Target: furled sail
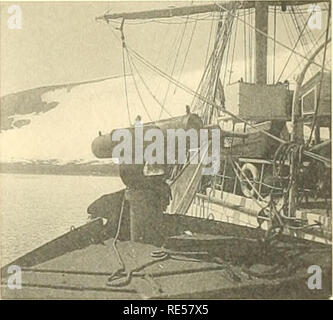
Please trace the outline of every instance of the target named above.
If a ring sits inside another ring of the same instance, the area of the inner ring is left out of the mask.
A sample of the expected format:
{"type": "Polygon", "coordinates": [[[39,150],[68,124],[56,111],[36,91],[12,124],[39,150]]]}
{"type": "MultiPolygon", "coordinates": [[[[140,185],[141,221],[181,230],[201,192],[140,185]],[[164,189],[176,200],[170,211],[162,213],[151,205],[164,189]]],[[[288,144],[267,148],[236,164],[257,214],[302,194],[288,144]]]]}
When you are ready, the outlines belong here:
{"type": "Polygon", "coordinates": [[[202,176],[203,162],[204,157],[207,156],[210,147],[210,143],[200,147],[200,152],[198,151],[200,160],[196,164],[188,162],[184,167],[180,174],[178,178],[174,180],[170,187],[171,188],[172,200],[168,209],[167,208],[167,212],[173,214],[186,214],[198,189],[199,184],[202,176]]]}
{"type": "MultiPolygon", "coordinates": [[[[222,107],[219,110],[196,97],[194,99],[192,103],[192,110],[200,116],[204,124],[207,125],[215,122],[224,106],[224,98],[223,87],[219,78],[224,52],[230,36],[236,6],[234,5],[228,13],[221,14],[221,19],[218,24],[216,40],[211,56],[200,83],[197,92],[209,101],[214,101],[222,107]]],[[[186,214],[187,211],[197,191],[202,175],[202,171],[203,165],[201,160],[198,164],[190,164],[185,165],[178,177],[173,182],[171,186],[172,200],[169,209],[169,213],[186,214]]],[[[207,155],[209,148],[209,144],[201,147],[201,155],[207,155]]]]}
{"type": "MultiPolygon", "coordinates": [[[[208,101],[213,101],[219,103],[216,98],[221,99],[223,94],[223,88],[219,78],[224,54],[226,48],[230,37],[236,9],[236,4],[226,13],[221,13],[221,19],[218,24],[218,28],[214,48],[209,61],[197,90],[198,94],[204,97],[208,101]]],[[[193,112],[198,114],[202,119],[204,124],[208,124],[215,123],[221,110],[217,110],[217,108],[200,99],[195,97],[192,103],[193,112]]]]}

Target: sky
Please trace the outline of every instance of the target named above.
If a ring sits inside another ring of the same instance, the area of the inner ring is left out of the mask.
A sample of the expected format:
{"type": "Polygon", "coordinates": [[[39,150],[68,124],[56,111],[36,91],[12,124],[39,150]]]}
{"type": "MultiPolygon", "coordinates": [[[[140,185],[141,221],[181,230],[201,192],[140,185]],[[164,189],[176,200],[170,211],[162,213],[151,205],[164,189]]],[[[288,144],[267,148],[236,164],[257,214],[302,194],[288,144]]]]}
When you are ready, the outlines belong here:
{"type": "MultiPolygon", "coordinates": [[[[101,15],[107,11],[116,12],[140,10],[173,6],[191,5],[190,1],[184,2],[160,1],[148,2],[143,1],[131,2],[104,1],[106,2],[14,2],[21,6],[23,22],[20,30],[12,30],[8,28],[7,22],[10,15],[7,10],[13,2],[1,2],[1,49],[0,54],[1,86],[0,96],[7,94],[35,87],[84,81],[103,78],[123,73],[121,49],[119,41],[120,35],[113,24],[108,25],[103,22],[96,22],[95,17],[101,15]]],[[[125,23],[125,34],[127,43],[146,58],[157,65],[162,69],[171,73],[173,64],[174,54],[180,41],[184,26],[185,17],[176,19],[177,24],[161,23],[147,23],[137,24],[125,23]]],[[[193,16],[187,23],[178,62],[173,75],[179,78],[178,72],[195,72],[202,69],[204,65],[208,43],[212,46],[213,42],[209,40],[211,21],[202,20],[197,24],[190,50],[183,68],[183,61],[186,50],[195,21],[193,16]]],[[[244,52],[242,48],[244,42],[242,38],[243,24],[239,22],[235,59],[240,65],[235,67],[243,71],[244,52]]],[[[278,23],[277,36],[280,41],[290,46],[288,42],[290,36],[282,24],[281,16],[277,18],[278,23]]],[[[277,69],[281,69],[288,57],[289,53],[278,45],[276,49],[277,61],[277,69]]],[[[302,58],[296,60],[293,56],[287,70],[292,70],[302,58]]],[[[270,21],[269,34],[273,33],[272,16],[270,21]]],[[[269,53],[272,57],[272,46],[270,41],[269,53]]],[[[234,71],[233,77],[241,76],[234,71]]],[[[314,33],[316,35],[322,34],[322,30],[314,33]]]]}
{"type": "MultiPolygon", "coordinates": [[[[32,88],[51,85],[83,82],[115,76],[123,74],[122,51],[120,40],[119,22],[108,23],[95,21],[95,17],[102,15],[108,10],[112,12],[134,11],[161,7],[190,5],[190,2],[108,2],[18,2],[22,10],[22,30],[12,30],[8,28],[8,9],[12,3],[1,3],[1,32],[0,71],[1,75],[0,96],[32,88]]],[[[43,101],[58,101],[59,105],[46,113],[38,115],[34,114],[23,116],[31,120],[30,124],[19,129],[8,130],[1,133],[1,144],[0,161],[9,161],[20,159],[61,159],[65,161],[76,159],[94,159],[90,147],[91,141],[98,135],[98,131],[107,132],[114,128],[128,126],[129,121],[127,116],[123,77],[117,77],[109,80],[75,86],[70,92],[64,89],[47,92],[42,97],[43,101]]],[[[155,21],[127,21],[124,28],[126,44],[159,68],[195,91],[198,86],[208,54],[214,45],[213,40],[216,30],[216,19],[212,25],[212,14],[204,14],[199,16],[185,17],[155,21]]],[[[185,93],[143,66],[137,61],[133,60],[135,68],[134,72],[136,83],[130,75],[126,77],[131,123],[139,113],[144,122],[149,121],[148,114],[155,119],[170,117],[165,112],[160,114],[160,108],[144,86],[139,73],[146,82],[151,91],[160,102],[165,102],[165,107],[173,116],[185,113],[185,105],[191,103],[193,97],[185,93]],[[144,109],[136,89],[136,84],[148,111],[144,109]]],[[[226,50],[220,77],[227,84],[232,84],[242,78],[249,81],[251,72],[253,82],[254,75],[249,63],[245,63],[245,51],[248,58],[251,51],[254,56],[254,46],[249,47],[249,38],[254,39],[254,31],[250,28],[245,28],[242,21],[235,20],[231,37],[231,44],[236,37],[234,49],[226,50]],[[247,66],[247,80],[244,74],[247,66]],[[247,36],[245,45],[244,30],[247,36]]],[[[291,15],[287,11],[283,18],[279,12],[277,18],[277,40],[290,47],[294,46],[292,40],[297,38],[295,28],[288,29],[288,25],[292,25],[291,15]]],[[[275,58],[277,79],[291,52],[277,44],[275,58]]],[[[293,55],[281,77],[281,82],[290,74],[288,78],[292,81],[292,72],[306,61],[293,55]]],[[[271,84],[273,77],[273,43],[268,40],[268,80],[271,84]]],[[[296,51],[304,54],[314,46],[313,40],[296,46],[296,51]]],[[[321,44],[324,38],[317,40],[324,30],[317,30],[312,33],[313,39],[321,44]]],[[[271,7],[268,34],[273,36],[274,27],[271,7]]],[[[253,23],[254,14],[239,17],[253,23]]],[[[126,55],[126,74],[131,74],[126,55]]],[[[305,8],[304,17],[308,17],[305,8]]],[[[321,28],[325,29],[325,20],[321,28]]],[[[324,11],[323,20],[327,17],[324,11]]],[[[315,73],[319,68],[313,68],[315,73]]]]}
{"type": "MultiPolygon", "coordinates": [[[[123,3],[115,2],[49,2],[19,3],[22,10],[23,23],[21,30],[10,30],[7,26],[8,14],[7,9],[13,3],[1,3],[1,95],[39,86],[83,81],[102,78],[122,73],[121,62],[121,50],[118,42],[112,33],[111,27],[102,22],[96,22],[95,17],[104,14],[107,10],[118,11],[138,9],[138,2],[123,3]]],[[[139,27],[135,26],[126,26],[126,34],[129,43],[133,44],[142,53],[152,57],[158,54],[161,45],[160,41],[167,29],[165,25],[149,26],[144,25],[139,27]]],[[[161,7],[160,3],[140,3],[141,8],[161,7]]],[[[112,29],[116,34],[116,29],[112,29]]],[[[202,45],[199,41],[198,46],[202,45]]]]}

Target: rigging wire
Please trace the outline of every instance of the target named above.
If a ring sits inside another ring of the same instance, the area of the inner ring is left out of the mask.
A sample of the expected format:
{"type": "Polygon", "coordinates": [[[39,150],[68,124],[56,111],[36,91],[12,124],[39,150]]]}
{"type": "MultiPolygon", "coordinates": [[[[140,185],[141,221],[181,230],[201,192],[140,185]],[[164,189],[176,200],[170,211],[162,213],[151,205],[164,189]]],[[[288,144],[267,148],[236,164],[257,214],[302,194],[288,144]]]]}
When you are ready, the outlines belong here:
{"type": "MultiPolygon", "coordinates": [[[[295,73],[298,68],[299,70],[300,66],[298,65],[288,74],[287,79],[291,77],[291,75],[295,73]]],[[[320,41],[326,33],[326,31],[325,29],[319,37],[318,36],[318,41],[320,41]]],[[[314,50],[316,46],[315,44],[314,44],[311,49],[310,52],[312,53],[314,50]]]]}
{"type": "MultiPolygon", "coordinates": [[[[305,39],[307,35],[308,39],[308,42],[315,43],[317,47],[318,45],[319,47],[319,43],[317,39],[314,35],[313,30],[310,28],[309,27],[305,35],[305,39]]],[[[301,22],[305,23],[306,19],[303,14],[300,14],[295,13],[295,18],[298,18],[298,16],[300,21],[301,19],[301,22]]],[[[311,13],[312,13],[312,15],[316,12],[314,7],[311,13]]],[[[296,7],[295,10],[299,13],[299,8],[296,7]]]]}
{"type": "MultiPolygon", "coordinates": [[[[248,28],[248,32],[249,48],[249,69],[250,67],[249,74],[250,81],[251,83],[253,78],[252,75],[252,60],[253,56],[252,41],[252,31],[254,31],[250,28],[248,28]]],[[[249,13],[249,22],[252,26],[252,15],[250,11],[250,9],[248,9],[249,13]]]]}
{"type": "Polygon", "coordinates": [[[143,84],[148,92],[152,97],[166,113],[171,117],[173,116],[170,113],[157,98],[152,92],[147,84],[138,70],[134,62],[133,61],[131,54],[128,51],[128,57],[130,58],[132,65],[136,71],[136,72],[139,76],[143,84]]]}
{"type": "MultiPolygon", "coordinates": [[[[311,28],[309,28],[306,34],[305,33],[305,37],[307,35],[309,39],[309,42],[315,43],[316,46],[319,46],[319,42],[318,41],[314,35],[311,28]]],[[[298,12],[303,23],[305,23],[306,19],[305,19],[304,15],[299,13],[300,11],[300,9],[296,7],[296,9],[298,12]]],[[[314,12],[314,7],[311,13],[312,15],[314,12]]]]}
{"type": "Polygon", "coordinates": [[[125,59],[124,46],[123,44],[116,35],[114,31],[110,28],[111,33],[118,42],[120,41],[121,42],[122,54],[122,61],[123,75],[124,81],[125,95],[127,111],[129,126],[133,125],[131,123],[130,111],[129,106],[129,102],[127,89],[127,85],[126,76],[127,78],[126,69],[126,63],[125,59]]]}
{"type": "MultiPolygon", "coordinates": [[[[197,24],[197,20],[192,30],[192,31],[187,48],[181,68],[178,79],[179,82],[181,78],[187,59],[188,55],[192,42],[194,34],[196,29],[197,24]]],[[[174,93],[175,95],[177,87],[177,86],[175,86],[174,93]]]]}
{"type": "MultiPolygon", "coordinates": [[[[295,17],[295,12],[293,7],[291,7],[292,15],[290,17],[295,29],[295,30],[297,34],[297,30],[300,35],[300,25],[299,27],[298,22],[295,17]]],[[[308,56],[310,55],[309,51],[306,46],[306,42],[305,44],[304,40],[302,36],[300,39],[301,44],[304,54],[308,56]]],[[[313,73],[312,66],[310,66],[309,70],[312,75],[313,75],[313,73]]],[[[318,66],[321,67],[321,65],[318,66]]]]}
{"type": "Polygon", "coordinates": [[[128,92],[127,88],[126,71],[125,51],[125,50],[123,45],[122,47],[122,59],[123,71],[124,85],[125,91],[126,103],[128,118],[129,124],[131,127],[131,120],[129,106],[128,92]]]}
{"type": "MultiPolygon", "coordinates": [[[[155,72],[156,72],[170,81],[177,85],[185,91],[197,97],[201,100],[213,106],[217,105],[191,89],[180,83],[176,80],[150,63],[135,51],[129,48],[129,49],[139,61],[155,72]]],[[[330,165],[330,161],[326,158],[312,153],[308,151],[304,151],[304,154],[312,158],[317,160],[322,161],[330,165]]],[[[251,127],[253,127],[253,124],[235,115],[229,111],[225,110],[226,113],[242,122],[246,123],[251,127]]],[[[277,137],[263,130],[259,129],[258,131],[280,142],[285,142],[284,140],[277,137]]],[[[292,50],[289,47],[276,41],[279,44],[285,46],[290,50],[292,50]]],[[[307,59],[309,64],[314,62],[307,59]]],[[[270,37],[263,32],[264,35],[270,37]]],[[[257,32],[261,32],[258,29],[257,32]]],[[[236,15],[230,14],[234,16],[236,15]]],[[[238,16],[237,19],[242,20],[238,18],[238,16]]]]}
{"type": "MultiPolygon", "coordinates": [[[[290,28],[285,19],[283,14],[281,14],[282,19],[288,39],[290,43],[290,44],[294,43],[293,39],[291,39],[292,35],[292,31],[291,33],[290,28]]],[[[301,62],[300,62],[298,57],[296,56],[295,56],[297,67],[297,69],[302,69],[301,62]]]]}
{"type": "MultiPolygon", "coordinates": [[[[141,75],[138,71],[138,70],[132,60],[131,59],[133,66],[137,72],[137,73],[142,81],[147,90],[154,99],[160,106],[160,107],[165,109],[163,110],[171,117],[173,117],[172,116],[167,109],[166,110],[160,102],[152,92],[149,87],[144,80],[141,75]]],[[[117,41],[119,41],[119,39],[116,35],[112,29],[110,29],[112,33],[112,34],[116,40],[117,41]]],[[[129,54],[127,46],[126,47],[127,54],[129,57],[129,54]]],[[[129,108],[128,111],[129,113],[129,108]]],[[[131,126],[131,121],[130,124],[131,126]]],[[[126,74],[125,76],[127,76],[126,74]]]]}
{"type": "MultiPolygon", "coordinates": [[[[209,52],[211,39],[213,26],[215,19],[212,19],[210,27],[210,30],[209,35],[207,48],[205,57],[204,66],[206,66],[208,55],[209,52]]],[[[214,13],[212,13],[212,14],[214,18],[214,13]]],[[[218,18],[217,20],[219,20],[218,18]]]]}
{"type": "MultiPolygon", "coordinates": [[[[243,28],[244,28],[243,32],[244,48],[244,67],[245,79],[246,83],[248,81],[247,72],[247,49],[246,29],[246,23],[243,23],[243,28]]],[[[246,9],[244,9],[244,21],[246,22],[247,15],[246,14],[246,9]]]]}
{"type": "MultiPolygon", "coordinates": [[[[220,21],[218,24],[214,46],[209,63],[202,78],[205,82],[200,82],[200,95],[206,97],[210,97],[211,101],[215,101],[218,86],[219,76],[221,72],[221,67],[223,60],[225,50],[228,44],[228,40],[231,34],[231,28],[233,20],[233,17],[230,15],[224,18],[224,12],[220,12],[220,21]]],[[[212,106],[206,103],[202,104],[202,101],[197,101],[197,105],[196,103],[195,109],[200,110],[200,116],[203,117],[203,121],[205,124],[210,122],[217,112],[216,106],[212,106]]]]}
{"type": "MultiPolygon", "coordinates": [[[[327,49],[327,45],[326,45],[324,47],[324,52],[323,56],[321,72],[321,76],[319,84],[318,93],[316,104],[316,107],[314,113],[312,122],[310,135],[306,144],[308,147],[310,143],[312,138],[313,133],[316,123],[319,107],[320,102],[322,85],[323,81],[324,73],[324,68],[326,57],[327,49]]],[[[325,44],[329,43],[328,42],[329,30],[331,14],[331,4],[330,2],[327,20],[326,33],[325,40],[325,44]]]]}
{"type": "Polygon", "coordinates": [[[220,73],[223,73],[223,79],[222,83],[224,86],[225,82],[225,81],[228,70],[229,54],[231,45],[229,40],[228,42],[227,49],[227,53],[225,59],[224,64],[222,64],[222,66],[224,69],[224,71],[220,73]]]}
{"type": "Polygon", "coordinates": [[[125,271],[125,264],[121,256],[117,247],[117,243],[119,236],[120,233],[122,220],[125,203],[125,193],[123,196],[121,207],[116,234],[114,238],[112,243],[114,251],[115,251],[118,261],[120,267],[114,271],[113,271],[111,275],[109,276],[108,281],[112,282],[115,278],[117,276],[122,272],[125,271]]]}
{"type": "Polygon", "coordinates": [[[150,121],[153,121],[147,109],[142,97],[140,93],[140,91],[137,85],[136,80],[134,75],[132,65],[129,56],[127,48],[125,46],[126,53],[127,51],[127,56],[128,62],[131,72],[134,84],[135,87],[141,103],[150,121]]]}
{"type": "Polygon", "coordinates": [[[273,50],[273,84],[275,83],[275,79],[276,65],[276,44],[277,26],[277,8],[275,5],[274,10],[274,23],[273,21],[274,27],[274,33],[273,50]]]}
{"type": "Polygon", "coordinates": [[[230,85],[231,83],[231,77],[233,72],[232,67],[233,69],[234,58],[236,43],[238,27],[238,19],[236,19],[235,34],[234,38],[234,42],[232,52],[232,56],[230,69],[229,78],[228,84],[230,85]]]}
{"type": "MultiPolygon", "coordinates": [[[[153,65],[138,53],[134,50],[128,47],[128,49],[133,55],[136,59],[161,76],[167,79],[172,82],[178,86],[183,90],[191,95],[196,97],[206,103],[214,107],[219,107],[215,103],[207,99],[185,85],[179,82],[175,79],[161,70],[157,67],[153,65]]],[[[286,143],[286,141],[264,130],[256,128],[254,124],[244,119],[225,109],[224,112],[234,118],[240,121],[245,123],[252,128],[253,128],[267,136],[281,143],[286,143]]],[[[304,150],[304,154],[309,157],[316,160],[323,162],[329,166],[331,165],[331,161],[327,158],[309,151],[304,150]]]]}
{"type": "MultiPolygon", "coordinates": [[[[293,7],[291,7],[293,14],[291,15],[292,21],[295,27],[295,30],[298,31],[299,35],[301,34],[301,28],[296,17],[295,11],[293,7]]],[[[307,50],[305,39],[302,37],[300,37],[300,41],[304,52],[304,54],[309,55],[308,48],[307,50]]],[[[306,27],[306,23],[304,26],[304,30],[306,27]]],[[[308,19],[308,21],[311,16],[310,14],[308,19]]]]}
{"type": "Polygon", "coordinates": [[[288,33],[288,37],[291,46],[295,43],[297,35],[298,34],[294,35],[294,33],[295,29],[290,26],[289,18],[292,19],[292,18],[283,15],[285,14],[281,13],[281,15],[283,19],[286,26],[286,30],[288,33]]]}
{"type": "MultiPolygon", "coordinates": [[[[307,24],[311,16],[311,12],[305,24],[304,25],[303,29],[302,29],[296,42],[295,43],[293,48],[295,49],[297,46],[304,32],[307,27],[307,24]]],[[[286,62],[277,80],[277,82],[279,82],[283,74],[286,69],[286,68],[289,63],[292,56],[292,52],[291,52],[288,57],[286,62]]]]}
{"type": "Polygon", "coordinates": [[[225,63],[225,67],[223,79],[223,86],[225,83],[226,75],[228,70],[227,70],[229,58],[229,54],[231,45],[231,40],[232,32],[230,32],[228,36],[227,42],[228,42],[227,54],[226,56],[225,63]]]}
{"type": "MultiPolygon", "coordinates": [[[[171,71],[171,75],[172,77],[175,70],[176,65],[179,55],[180,51],[183,41],[187,25],[188,24],[185,24],[183,30],[178,47],[175,58],[173,66],[171,71]]],[[[166,89],[165,95],[163,101],[163,105],[165,105],[166,101],[170,88],[171,83],[169,82],[168,81],[167,91],[166,89]]],[[[159,119],[161,119],[163,112],[162,108],[159,117],[159,119]]]]}
{"type": "MultiPolygon", "coordinates": [[[[298,52],[299,51],[294,50],[287,45],[277,40],[275,40],[276,44],[278,44],[282,47],[283,47],[289,51],[291,51],[296,55],[306,60],[307,61],[309,61],[309,58],[298,52]]],[[[221,4],[217,3],[216,4],[217,6],[224,10],[224,11],[229,12],[229,14],[235,17],[242,22],[246,24],[247,24],[245,20],[238,17],[234,14],[230,12],[230,10],[222,6],[221,4]]],[[[248,25],[257,32],[269,39],[274,41],[273,37],[272,37],[266,33],[260,30],[254,26],[248,25]]],[[[322,66],[314,61],[310,62],[312,63],[320,67],[322,66]]]]}
{"type": "MultiPolygon", "coordinates": [[[[299,8],[299,13],[302,14],[306,14],[308,13],[308,9],[303,9],[299,8]]],[[[270,6],[269,11],[270,13],[274,13],[274,8],[271,8],[270,6]]],[[[292,14],[292,11],[291,13],[288,9],[288,11],[284,12],[284,14],[292,14]]],[[[322,8],[322,11],[328,11],[328,9],[326,8],[322,8]]]]}
{"type": "Polygon", "coordinates": [[[157,64],[160,58],[162,51],[165,51],[165,43],[167,39],[167,36],[164,36],[161,44],[157,55],[155,60],[155,64],[157,64]]]}
{"type": "MultiPolygon", "coordinates": [[[[171,46],[171,48],[174,48],[177,42],[179,37],[181,37],[181,29],[177,29],[177,32],[173,40],[173,42],[171,46]]],[[[168,71],[168,67],[172,64],[171,63],[172,58],[173,50],[168,50],[170,51],[168,56],[167,58],[165,70],[168,71]]],[[[157,95],[162,84],[163,83],[159,82],[158,83],[154,91],[155,91],[156,95],[157,95]]]]}

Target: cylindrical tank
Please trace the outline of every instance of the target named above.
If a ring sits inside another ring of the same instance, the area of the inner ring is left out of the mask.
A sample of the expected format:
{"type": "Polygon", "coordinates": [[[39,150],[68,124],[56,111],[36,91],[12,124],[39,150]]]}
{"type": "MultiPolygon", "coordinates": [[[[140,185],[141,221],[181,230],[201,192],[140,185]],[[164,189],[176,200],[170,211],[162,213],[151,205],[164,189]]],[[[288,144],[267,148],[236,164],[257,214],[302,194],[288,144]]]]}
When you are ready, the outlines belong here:
{"type": "MultiPolygon", "coordinates": [[[[182,129],[187,130],[193,128],[199,130],[203,125],[200,117],[195,114],[188,114],[188,115],[162,120],[155,122],[148,123],[143,125],[143,134],[150,129],[161,129],[166,140],[166,135],[167,129],[182,129]]],[[[113,151],[115,147],[119,144],[119,141],[113,141],[112,136],[113,132],[118,129],[114,129],[111,133],[100,135],[93,140],[92,145],[92,151],[94,155],[98,158],[112,158],[113,151]]],[[[127,128],[123,128],[130,132],[132,136],[132,141],[134,142],[135,134],[135,127],[129,127],[127,128]]],[[[144,142],[144,147],[152,142],[144,142]]],[[[134,143],[133,143],[132,147],[134,148],[134,143]]],[[[166,148],[166,143],[164,145],[166,148]]],[[[133,154],[134,157],[134,151],[133,154]]]]}
{"type": "MultiPolygon", "coordinates": [[[[162,166],[161,175],[151,176],[145,176],[144,171],[145,163],[135,164],[135,127],[126,128],[131,133],[132,151],[132,164],[120,164],[119,167],[120,176],[127,188],[125,192],[125,199],[129,202],[130,210],[130,232],[132,241],[136,241],[161,245],[163,241],[163,233],[164,229],[162,225],[163,219],[163,213],[170,202],[171,193],[169,185],[164,182],[167,169],[167,163],[162,166]]],[[[203,127],[202,121],[197,115],[188,113],[187,115],[150,123],[143,125],[143,137],[146,131],[153,128],[162,130],[164,138],[164,154],[166,158],[167,140],[167,129],[182,129],[186,130],[194,128],[198,130],[203,127]]],[[[120,142],[118,141],[112,141],[112,133],[98,136],[92,143],[92,151],[97,158],[112,158],[113,150],[120,142]]],[[[143,138],[143,150],[151,141],[145,142],[143,138]]]]}
{"type": "Polygon", "coordinates": [[[112,158],[112,153],[113,149],[116,145],[119,142],[113,142],[111,138],[111,133],[109,134],[101,135],[94,139],[91,146],[93,154],[98,158],[112,158]]]}

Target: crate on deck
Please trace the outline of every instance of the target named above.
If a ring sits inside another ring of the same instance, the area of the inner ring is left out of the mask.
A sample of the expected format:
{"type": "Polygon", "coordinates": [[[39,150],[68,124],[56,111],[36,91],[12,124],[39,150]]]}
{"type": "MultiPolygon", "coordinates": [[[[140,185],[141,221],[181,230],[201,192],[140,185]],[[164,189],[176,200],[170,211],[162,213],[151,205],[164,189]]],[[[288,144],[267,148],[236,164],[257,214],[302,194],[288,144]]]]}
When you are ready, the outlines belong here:
{"type": "MultiPolygon", "coordinates": [[[[319,93],[320,84],[322,73],[318,72],[303,85],[300,90],[300,95],[299,112],[303,118],[307,118],[311,119],[316,109],[317,105],[317,101],[319,93]]],[[[320,98],[317,115],[319,122],[320,126],[330,126],[331,106],[331,72],[324,72],[323,77],[321,88],[320,98]]]]}
{"type": "Polygon", "coordinates": [[[289,120],[291,115],[292,97],[293,92],[289,90],[287,85],[280,83],[272,85],[268,84],[263,85],[240,81],[226,87],[225,92],[227,109],[229,108],[243,119],[256,121],[275,120],[289,120]]]}
{"type": "Polygon", "coordinates": [[[252,127],[240,122],[234,122],[231,117],[225,117],[219,119],[219,124],[222,129],[228,129],[229,122],[233,122],[232,131],[238,133],[247,133],[247,138],[227,137],[223,139],[221,149],[221,157],[224,158],[229,155],[236,158],[240,157],[257,158],[271,158],[279,144],[279,143],[263,133],[262,131],[265,131],[273,135],[280,137],[285,127],[284,121],[266,121],[255,124],[252,127]]]}

